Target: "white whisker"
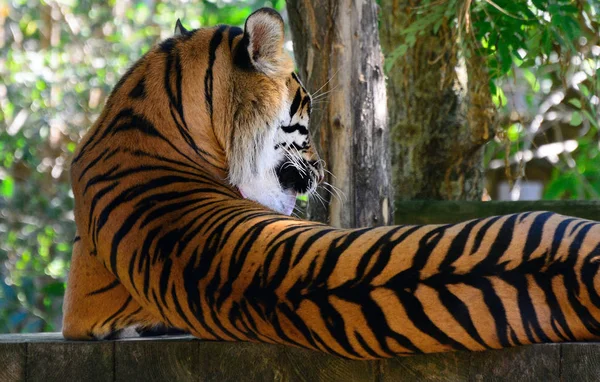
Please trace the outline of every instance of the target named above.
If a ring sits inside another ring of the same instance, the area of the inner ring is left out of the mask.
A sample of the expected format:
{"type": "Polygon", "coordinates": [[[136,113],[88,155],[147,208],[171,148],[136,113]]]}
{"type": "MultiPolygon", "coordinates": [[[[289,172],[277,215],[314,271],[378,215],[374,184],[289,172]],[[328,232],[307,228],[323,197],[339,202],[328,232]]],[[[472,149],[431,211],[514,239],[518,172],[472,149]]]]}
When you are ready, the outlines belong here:
{"type": "Polygon", "coordinates": [[[335,192],[335,195],[341,203],[343,203],[347,200],[346,196],[342,190],[335,186],[327,182],[323,182],[323,189],[331,193],[335,192]],[[329,187],[332,189],[330,190],[329,190],[325,187],[329,187]]]}
{"type": "Polygon", "coordinates": [[[337,85],[331,89],[327,91],[312,97],[312,103],[314,103],[316,101],[321,99],[328,94],[335,91],[339,86],[340,85],[337,85]]]}
{"type": "Polygon", "coordinates": [[[314,92],[313,93],[313,97],[319,94],[319,91],[323,89],[337,74],[341,68],[338,68],[334,74],[318,89],[314,92]]]}

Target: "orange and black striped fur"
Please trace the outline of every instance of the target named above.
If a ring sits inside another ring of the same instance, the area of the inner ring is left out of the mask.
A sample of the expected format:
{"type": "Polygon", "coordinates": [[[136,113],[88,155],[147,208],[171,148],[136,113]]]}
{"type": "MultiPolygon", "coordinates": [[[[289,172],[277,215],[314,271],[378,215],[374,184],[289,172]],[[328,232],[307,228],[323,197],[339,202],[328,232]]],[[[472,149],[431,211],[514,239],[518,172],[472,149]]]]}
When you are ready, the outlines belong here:
{"type": "Polygon", "coordinates": [[[261,9],[247,19],[245,30],[224,26],[187,32],[178,24],[178,35],[165,41],[138,61],[114,89],[102,114],[76,150],[71,169],[78,231],[64,306],[64,337],[71,339],[107,338],[129,328],[162,326],[179,328],[203,339],[278,343],[304,347],[352,358],[365,359],[454,350],[480,350],[534,343],[591,340],[600,337],[600,224],[546,212],[527,213],[476,220],[454,225],[403,226],[345,230],[282,215],[290,195],[312,190],[324,175],[319,159],[310,146],[307,130],[310,98],[292,72],[292,61],[283,51],[283,23],[277,12],[261,9]]]}

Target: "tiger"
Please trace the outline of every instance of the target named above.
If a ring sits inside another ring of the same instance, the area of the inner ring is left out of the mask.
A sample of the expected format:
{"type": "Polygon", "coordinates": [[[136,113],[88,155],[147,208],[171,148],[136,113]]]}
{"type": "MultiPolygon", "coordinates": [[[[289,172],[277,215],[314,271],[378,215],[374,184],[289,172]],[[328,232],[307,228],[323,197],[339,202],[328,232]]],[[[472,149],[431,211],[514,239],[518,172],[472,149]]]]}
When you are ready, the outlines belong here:
{"type": "Polygon", "coordinates": [[[113,89],[98,120],[80,141],[70,166],[77,232],[64,302],[63,337],[72,340],[98,340],[134,335],[141,328],[176,328],[204,340],[259,342],[306,348],[346,358],[363,360],[458,350],[479,351],[537,343],[592,340],[600,338],[600,223],[541,211],[483,218],[455,224],[413,225],[344,229],[289,216],[295,196],[312,192],[324,178],[324,166],[310,137],[311,96],[294,73],[294,62],[284,49],[284,23],[278,12],[264,7],[249,15],[243,28],[224,25],[187,31],[178,20],[175,35],[158,44],[133,65],[113,89]]]}

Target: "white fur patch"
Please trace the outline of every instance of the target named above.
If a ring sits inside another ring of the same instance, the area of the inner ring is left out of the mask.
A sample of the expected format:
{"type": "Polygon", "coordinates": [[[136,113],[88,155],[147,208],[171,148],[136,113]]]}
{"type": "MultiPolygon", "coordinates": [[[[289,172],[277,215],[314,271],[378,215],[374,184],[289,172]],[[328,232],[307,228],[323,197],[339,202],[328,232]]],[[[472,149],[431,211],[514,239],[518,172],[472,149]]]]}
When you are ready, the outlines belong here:
{"type": "Polygon", "coordinates": [[[247,171],[242,177],[240,184],[233,184],[238,187],[245,198],[255,201],[282,214],[290,215],[293,209],[296,195],[291,191],[282,189],[274,169],[286,158],[283,150],[275,148],[281,130],[279,126],[283,124],[289,123],[289,111],[290,105],[288,102],[284,102],[277,122],[265,137],[263,142],[255,142],[263,150],[257,150],[256,164],[254,167],[250,162],[243,166],[244,170],[254,168],[255,171],[247,171]]]}
{"type": "Polygon", "coordinates": [[[265,177],[243,185],[239,187],[242,194],[245,198],[255,201],[273,210],[286,215],[290,215],[293,210],[295,203],[296,194],[290,191],[286,191],[282,189],[274,172],[272,172],[272,176],[265,177]]]}

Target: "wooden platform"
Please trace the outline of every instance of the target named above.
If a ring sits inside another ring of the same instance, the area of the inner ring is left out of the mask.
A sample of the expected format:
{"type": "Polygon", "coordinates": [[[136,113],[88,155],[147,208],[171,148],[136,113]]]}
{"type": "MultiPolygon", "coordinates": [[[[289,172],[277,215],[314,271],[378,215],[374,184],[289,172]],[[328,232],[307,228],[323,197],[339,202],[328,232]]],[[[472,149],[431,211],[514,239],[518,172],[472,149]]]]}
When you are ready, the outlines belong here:
{"type": "Polygon", "coordinates": [[[477,353],[464,352],[416,356],[378,361],[352,361],[307,350],[261,344],[208,342],[196,340],[189,336],[166,337],[94,342],[82,342],[64,341],[59,333],[24,335],[0,335],[0,382],[25,381],[63,382],[78,381],[303,381],[311,382],[324,381],[512,381],[574,381],[600,381],[600,343],[538,345],[477,353]]]}
{"type": "Polygon", "coordinates": [[[560,214],[600,221],[600,201],[518,201],[514,202],[504,201],[491,201],[487,202],[471,201],[428,201],[420,200],[399,202],[395,204],[395,224],[429,224],[452,223],[478,218],[530,211],[552,211],[560,214]]]}

